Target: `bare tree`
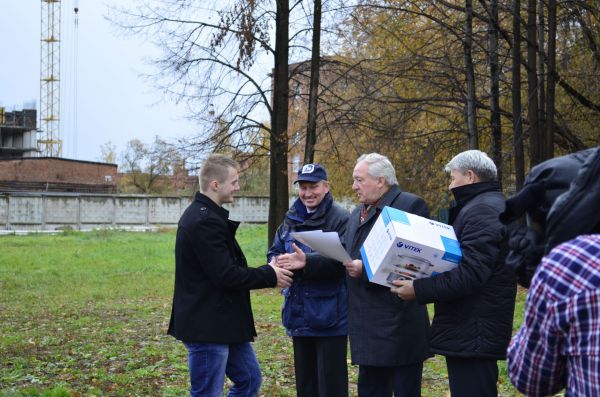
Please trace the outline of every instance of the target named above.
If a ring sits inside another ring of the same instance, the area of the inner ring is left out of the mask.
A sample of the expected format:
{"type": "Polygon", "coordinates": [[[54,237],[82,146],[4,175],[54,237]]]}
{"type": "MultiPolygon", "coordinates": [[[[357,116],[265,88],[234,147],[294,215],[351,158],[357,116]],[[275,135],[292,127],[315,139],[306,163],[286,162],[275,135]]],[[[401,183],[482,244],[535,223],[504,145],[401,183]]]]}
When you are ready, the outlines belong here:
{"type": "Polygon", "coordinates": [[[165,186],[160,186],[159,182],[172,172],[175,166],[182,162],[179,152],[165,141],[156,136],[153,144],[146,144],[138,139],[129,140],[122,155],[121,165],[124,176],[120,183],[122,189],[129,192],[148,194],[155,193],[161,193],[165,188],[165,186]]]}
{"type": "Polygon", "coordinates": [[[270,138],[271,154],[270,200],[268,230],[268,242],[272,242],[277,228],[283,220],[288,207],[288,164],[287,160],[288,142],[288,130],[289,72],[288,64],[289,54],[289,0],[277,0],[276,21],[275,57],[272,125],[270,138]]]}
{"type": "Polygon", "coordinates": [[[499,41],[498,4],[498,0],[490,0],[489,7],[484,0],[480,0],[488,15],[488,52],[489,66],[490,96],[490,122],[492,141],[492,157],[498,169],[498,179],[502,184],[502,136],[500,110],[500,79],[499,56],[499,41]]]}
{"type": "Polygon", "coordinates": [[[110,141],[106,142],[100,146],[100,150],[101,154],[100,156],[100,160],[105,162],[115,164],[117,160],[117,158],[116,145],[110,141]]]}
{"type": "Polygon", "coordinates": [[[282,0],[273,1],[265,0],[220,2],[211,0],[196,2],[180,0],[145,0],[134,10],[122,10],[118,17],[119,24],[134,34],[144,35],[161,49],[162,55],[153,60],[159,72],[151,78],[168,95],[189,105],[192,118],[198,123],[198,134],[181,141],[179,147],[187,153],[187,162],[192,167],[196,166],[209,151],[224,151],[245,160],[257,152],[263,157],[265,148],[270,156],[270,184],[269,237],[273,234],[287,210],[287,126],[289,22],[289,2],[282,0]],[[272,27],[275,35],[275,44],[271,45],[272,27]],[[264,131],[268,132],[270,140],[264,141],[264,131]],[[273,68],[264,67],[270,61],[273,68]]]}
{"type": "Polygon", "coordinates": [[[469,141],[469,149],[479,149],[476,110],[475,82],[475,78],[472,54],[473,28],[473,13],[472,0],[465,0],[465,24],[464,47],[465,69],[467,88],[466,104],[467,126],[469,141]]]}
{"type": "Polygon", "coordinates": [[[321,0],[314,0],[314,10],[312,36],[312,50],[310,76],[309,98],[308,105],[308,114],[305,149],[304,159],[304,163],[314,163],[314,150],[317,138],[317,108],[320,68],[320,47],[321,25],[321,0]]]}
{"type": "Polygon", "coordinates": [[[537,24],[537,41],[536,50],[538,54],[537,59],[537,70],[536,72],[538,80],[537,85],[538,107],[538,125],[540,161],[547,159],[546,154],[546,149],[544,139],[546,128],[546,65],[547,61],[545,52],[546,44],[545,38],[546,34],[545,1],[538,1],[537,24]]]}
{"type": "Polygon", "coordinates": [[[556,0],[548,0],[548,29],[547,66],[548,74],[547,83],[546,116],[546,121],[544,138],[545,146],[545,158],[552,158],[554,155],[554,126],[556,71],[556,38],[557,18],[556,14],[557,10],[556,0]]]}
{"type": "Polygon", "coordinates": [[[521,64],[522,60],[521,51],[521,26],[522,22],[520,14],[521,10],[521,0],[513,0],[512,15],[513,26],[512,39],[512,88],[511,92],[512,104],[513,146],[514,144],[515,185],[516,191],[520,190],[524,184],[525,170],[524,160],[523,137],[522,109],[521,100],[521,64]]]}
{"type": "Polygon", "coordinates": [[[529,144],[529,155],[531,166],[538,164],[542,161],[541,144],[539,129],[538,98],[537,57],[537,41],[536,0],[528,0],[527,5],[527,79],[528,85],[527,90],[528,96],[529,144]]]}

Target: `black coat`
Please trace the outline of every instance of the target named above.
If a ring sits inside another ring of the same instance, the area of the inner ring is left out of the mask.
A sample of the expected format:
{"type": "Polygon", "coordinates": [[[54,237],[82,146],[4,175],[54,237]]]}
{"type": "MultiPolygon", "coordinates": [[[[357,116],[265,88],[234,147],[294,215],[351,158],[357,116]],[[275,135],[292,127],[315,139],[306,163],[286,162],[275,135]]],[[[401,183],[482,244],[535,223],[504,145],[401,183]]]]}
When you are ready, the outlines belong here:
{"type": "Polygon", "coordinates": [[[238,343],[252,341],[256,334],[250,300],[249,290],[275,286],[277,281],[275,271],[267,265],[256,268],[248,268],[244,255],[235,238],[235,234],[239,223],[228,220],[228,211],[218,205],[205,195],[197,193],[195,199],[186,210],[179,221],[176,239],[175,254],[176,263],[174,297],[168,333],[176,338],[185,342],[238,343]]]}
{"type": "Polygon", "coordinates": [[[417,299],[422,304],[435,302],[435,313],[432,325],[432,338],[430,344],[433,352],[447,356],[504,359],[511,334],[516,292],[516,282],[513,271],[505,265],[507,228],[499,221],[499,214],[504,211],[505,200],[496,182],[484,182],[466,185],[453,189],[457,204],[455,208],[451,209],[450,220],[460,243],[463,257],[458,267],[450,271],[428,278],[414,280],[414,286],[417,299]]]}
{"type": "MultiPolygon", "coordinates": [[[[360,278],[346,277],[349,294],[349,332],[352,360],[354,364],[374,366],[395,366],[419,363],[431,356],[428,348],[429,330],[429,321],[426,306],[419,304],[415,301],[404,301],[390,292],[390,288],[369,282],[365,270],[360,278]]],[[[354,259],[361,259],[360,248],[385,205],[428,218],[429,214],[425,200],[411,193],[401,191],[398,186],[393,186],[379,201],[375,210],[370,211],[364,223],[360,224],[360,206],[353,211],[347,226],[345,240],[347,252],[354,259]]]]}

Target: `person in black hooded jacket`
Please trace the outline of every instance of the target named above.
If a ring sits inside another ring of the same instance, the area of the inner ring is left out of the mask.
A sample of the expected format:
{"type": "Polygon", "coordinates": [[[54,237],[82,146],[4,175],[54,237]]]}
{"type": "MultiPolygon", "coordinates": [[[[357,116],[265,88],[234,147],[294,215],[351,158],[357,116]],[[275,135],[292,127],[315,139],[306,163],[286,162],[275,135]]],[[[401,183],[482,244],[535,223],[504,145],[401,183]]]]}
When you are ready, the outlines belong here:
{"type": "Polygon", "coordinates": [[[549,159],[533,167],[525,179],[523,188],[515,195],[507,199],[505,211],[499,216],[502,223],[509,225],[510,233],[508,241],[509,250],[505,264],[515,270],[518,283],[524,287],[529,288],[532,277],[543,256],[555,246],[589,230],[596,220],[593,204],[596,196],[589,194],[587,187],[570,191],[575,197],[569,200],[564,200],[564,196],[584,165],[597,149],[588,149],[549,159]],[[551,208],[555,207],[557,203],[554,213],[558,216],[550,216],[551,208]],[[559,202],[569,202],[568,208],[564,208],[559,202]],[[519,222],[519,218],[527,217],[527,223],[519,222]],[[571,208],[575,204],[578,209],[575,213],[571,208]],[[562,226],[565,222],[569,225],[562,226]]]}
{"type": "Polygon", "coordinates": [[[460,243],[463,256],[459,266],[452,270],[432,277],[408,281],[394,281],[392,291],[405,300],[416,299],[420,304],[435,303],[435,313],[431,328],[432,336],[430,343],[431,351],[446,357],[451,397],[497,396],[498,360],[506,358],[506,350],[511,336],[516,290],[515,274],[505,265],[507,228],[499,221],[499,214],[504,211],[505,199],[499,187],[496,168],[492,160],[483,152],[476,150],[469,150],[456,155],[445,167],[451,178],[450,189],[455,196],[456,204],[450,211],[450,223],[453,227],[460,243]]]}

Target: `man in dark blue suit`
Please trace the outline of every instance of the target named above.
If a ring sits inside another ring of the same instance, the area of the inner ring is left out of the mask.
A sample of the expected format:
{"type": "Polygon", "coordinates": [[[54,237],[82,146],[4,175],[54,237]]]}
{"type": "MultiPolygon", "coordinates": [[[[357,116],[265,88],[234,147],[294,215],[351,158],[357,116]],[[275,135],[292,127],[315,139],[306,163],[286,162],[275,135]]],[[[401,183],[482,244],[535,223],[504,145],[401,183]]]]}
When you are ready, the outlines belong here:
{"type": "Polygon", "coordinates": [[[360,249],[384,206],[388,206],[421,216],[428,217],[429,213],[426,203],[421,197],[401,190],[398,185],[394,168],[388,158],[375,152],[360,156],[353,171],[353,190],[357,194],[360,204],[352,213],[346,229],[345,242],[346,249],[353,260],[343,264],[348,271],[347,283],[349,294],[349,333],[352,362],[359,365],[358,392],[359,397],[391,397],[393,392],[396,397],[420,397],[423,361],[430,356],[428,343],[429,335],[429,321],[426,306],[413,302],[406,302],[391,293],[389,288],[369,282],[361,258],[360,249]]]}

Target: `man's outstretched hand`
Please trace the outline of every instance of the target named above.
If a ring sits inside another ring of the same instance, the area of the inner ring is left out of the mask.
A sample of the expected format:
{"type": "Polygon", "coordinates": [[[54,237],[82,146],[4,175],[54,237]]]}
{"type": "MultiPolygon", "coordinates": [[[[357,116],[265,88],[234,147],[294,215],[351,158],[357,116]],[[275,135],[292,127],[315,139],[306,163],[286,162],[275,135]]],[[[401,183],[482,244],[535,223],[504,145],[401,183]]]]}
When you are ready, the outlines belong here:
{"type": "Polygon", "coordinates": [[[292,243],[293,253],[288,253],[280,255],[276,258],[275,265],[281,268],[289,270],[298,270],[303,269],[306,265],[306,254],[294,243],[292,243]]]}

